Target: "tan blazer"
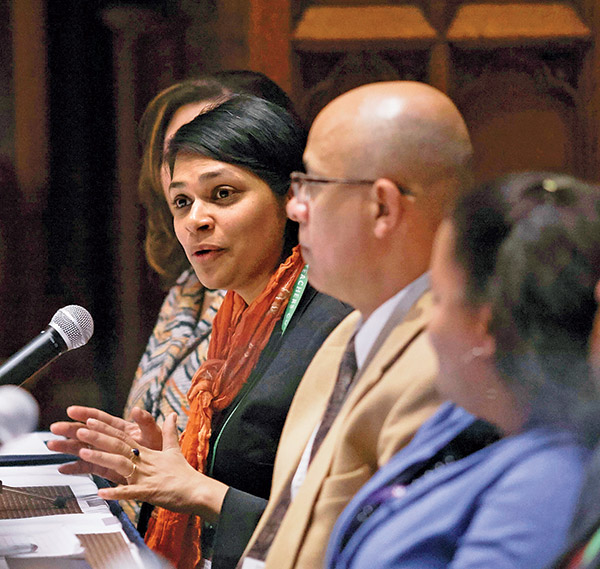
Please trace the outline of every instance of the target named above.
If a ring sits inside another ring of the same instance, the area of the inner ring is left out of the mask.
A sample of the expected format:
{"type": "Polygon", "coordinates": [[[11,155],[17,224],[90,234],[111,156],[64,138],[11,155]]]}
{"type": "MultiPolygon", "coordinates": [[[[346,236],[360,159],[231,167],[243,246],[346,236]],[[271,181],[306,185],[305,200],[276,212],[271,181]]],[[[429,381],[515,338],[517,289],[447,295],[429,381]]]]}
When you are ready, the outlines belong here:
{"type": "MultiPolygon", "coordinates": [[[[394,328],[361,374],[311,464],[305,480],[289,508],[276,535],[266,560],[266,569],[320,569],[322,565],[330,533],[339,514],[358,490],[394,453],[407,444],[421,424],[434,413],[441,402],[433,384],[437,369],[437,361],[424,332],[431,308],[431,296],[426,292],[411,309],[402,323],[394,328]]],[[[327,339],[306,371],[294,398],[284,426],[277,453],[270,501],[250,542],[250,547],[281,493],[293,476],[306,445],[323,414],[336,377],[342,355],[358,321],[359,314],[355,312],[348,316],[327,339]]]]}

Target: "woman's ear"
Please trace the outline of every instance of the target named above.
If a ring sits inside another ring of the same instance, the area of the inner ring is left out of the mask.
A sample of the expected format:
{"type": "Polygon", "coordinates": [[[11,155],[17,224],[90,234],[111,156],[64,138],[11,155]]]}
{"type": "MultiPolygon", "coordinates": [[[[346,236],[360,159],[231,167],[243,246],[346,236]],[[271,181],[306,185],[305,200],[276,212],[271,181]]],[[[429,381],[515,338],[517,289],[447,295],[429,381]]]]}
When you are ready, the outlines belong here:
{"type": "Polygon", "coordinates": [[[479,338],[477,344],[482,349],[482,355],[484,354],[489,357],[491,357],[495,354],[496,346],[495,339],[490,332],[489,329],[492,317],[492,309],[490,303],[485,303],[476,309],[477,326],[476,328],[479,338]]]}
{"type": "Polygon", "coordinates": [[[591,335],[589,341],[589,357],[592,368],[594,371],[594,377],[600,382],[600,280],[595,287],[595,297],[599,307],[597,308],[591,335]]]}
{"type": "Polygon", "coordinates": [[[374,182],[373,186],[374,196],[376,206],[375,225],[374,230],[376,238],[381,239],[388,235],[398,225],[401,220],[404,209],[402,198],[403,197],[395,183],[388,179],[384,178],[380,178],[374,182]]]}
{"type": "Polygon", "coordinates": [[[287,218],[292,220],[293,221],[298,221],[298,220],[292,217],[290,217],[290,215],[288,207],[293,197],[293,192],[290,185],[287,191],[282,197],[280,204],[281,202],[287,218]]]}
{"type": "Polygon", "coordinates": [[[284,204],[287,205],[290,200],[291,200],[293,196],[293,192],[291,186],[291,184],[287,192],[284,197],[284,204]]]}

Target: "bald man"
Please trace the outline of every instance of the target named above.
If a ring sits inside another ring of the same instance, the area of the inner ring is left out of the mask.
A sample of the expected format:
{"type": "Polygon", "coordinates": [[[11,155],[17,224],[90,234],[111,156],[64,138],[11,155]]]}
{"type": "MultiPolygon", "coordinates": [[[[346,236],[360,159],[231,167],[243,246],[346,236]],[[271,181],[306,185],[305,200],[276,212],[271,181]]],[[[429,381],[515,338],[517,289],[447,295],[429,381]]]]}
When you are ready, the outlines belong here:
{"type": "Polygon", "coordinates": [[[321,568],[329,535],[340,512],[361,486],[399,449],[408,443],[421,424],[435,411],[439,403],[434,387],[436,361],[424,334],[432,306],[427,273],[435,230],[459,193],[469,183],[472,149],[467,130],[458,110],[446,96],[428,85],[411,82],[387,82],[363,86],[338,97],[318,115],[310,130],[304,157],[307,174],[292,174],[293,197],[288,205],[288,215],[300,223],[300,240],[310,282],[318,289],[353,306],[357,310],[341,323],[320,349],[301,382],[286,421],[278,449],[270,501],[238,568],[313,569],[321,568]]]}

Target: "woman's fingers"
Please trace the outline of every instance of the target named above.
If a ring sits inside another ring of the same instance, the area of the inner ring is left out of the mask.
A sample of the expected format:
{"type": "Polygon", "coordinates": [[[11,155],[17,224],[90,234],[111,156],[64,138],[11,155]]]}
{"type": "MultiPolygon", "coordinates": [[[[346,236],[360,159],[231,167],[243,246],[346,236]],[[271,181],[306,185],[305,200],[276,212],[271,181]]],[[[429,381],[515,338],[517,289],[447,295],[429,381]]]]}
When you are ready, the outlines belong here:
{"type": "Polygon", "coordinates": [[[110,415],[110,414],[95,408],[80,406],[71,406],[67,408],[67,415],[72,419],[79,422],[86,423],[88,419],[94,419],[105,423],[115,428],[123,431],[130,423],[121,418],[110,415]]]}
{"type": "Polygon", "coordinates": [[[55,439],[47,442],[47,447],[53,451],[76,455],[82,446],[82,444],[77,439],[77,431],[86,425],[81,423],[63,422],[58,422],[50,425],[50,431],[54,434],[66,437],[66,439],[55,439]]]}
{"type": "Polygon", "coordinates": [[[121,485],[116,487],[99,489],[98,496],[106,500],[133,500],[140,499],[140,492],[137,486],[121,485]]]}
{"type": "Polygon", "coordinates": [[[59,466],[58,471],[64,474],[90,474],[94,473],[94,465],[80,461],[75,461],[75,462],[64,464],[59,466]]]}
{"type": "Polygon", "coordinates": [[[54,423],[50,426],[50,429],[53,434],[60,435],[69,438],[76,438],[76,433],[78,429],[85,426],[85,424],[80,422],[74,422],[62,421],[54,423]]]}
{"type": "Polygon", "coordinates": [[[79,450],[84,446],[79,440],[75,439],[68,439],[64,440],[61,439],[57,440],[52,440],[48,441],[47,446],[49,450],[61,453],[67,454],[78,455],[79,450]]]}
{"type": "Polygon", "coordinates": [[[143,409],[137,407],[132,409],[131,416],[134,421],[141,427],[148,428],[152,428],[156,426],[156,422],[152,416],[149,412],[143,409]]]}
{"type": "Polygon", "coordinates": [[[171,413],[165,420],[162,428],[163,450],[173,449],[174,448],[178,450],[180,449],[179,442],[179,436],[177,428],[177,413],[171,413]]]}
{"type": "Polygon", "coordinates": [[[85,426],[89,430],[99,433],[118,440],[122,442],[130,448],[140,445],[137,441],[127,433],[104,422],[93,419],[88,419],[85,426]]]}
{"type": "Polygon", "coordinates": [[[155,420],[149,412],[139,408],[135,408],[132,410],[131,417],[139,429],[139,435],[135,438],[143,445],[154,450],[162,450],[162,432],[155,420]]]}
{"type": "MultiPolygon", "coordinates": [[[[126,483],[127,478],[134,472],[132,461],[120,454],[115,454],[111,452],[105,452],[98,450],[87,448],[80,449],[79,455],[82,460],[95,466],[117,474],[119,479],[119,483],[126,483]]],[[[97,473],[98,468],[93,468],[94,473],[97,473]]],[[[113,473],[111,480],[115,481],[113,473]]]]}
{"type": "Polygon", "coordinates": [[[95,474],[118,484],[122,484],[126,482],[124,478],[117,473],[111,470],[94,464],[80,460],[75,462],[61,465],[59,466],[58,471],[64,474],[95,474]]]}
{"type": "MultiPolygon", "coordinates": [[[[126,442],[117,437],[112,434],[105,434],[96,430],[92,430],[88,428],[80,428],[77,433],[78,439],[83,443],[98,450],[115,455],[118,455],[122,458],[128,459],[132,448],[136,446],[136,442],[130,441],[126,442]]],[[[83,448],[80,452],[80,457],[86,460],[88,459],[81,455],[81,451],[91,449],[87,448],[83,448]]],[[[111,428],[103,425],[101,428],[107,430],[111,428]]]]}
{"type": "Polygon", "coordinates": [[[128,474],[134,471],[133,464],[130,460],[132,449],[141,446],[131,435],[139,432],[139,426],[94,408],[79,406],[72,406],[67,409],[67,414],[77,422],[58,422],[51,425],[51,431],[55,434],[66,437],[66,440],[52,440],[47,443],[50,450],[77,455],[81,460],[60,466],[59,471],[65,474],[97,474],[119,484],[126,484],[128,474]]]}

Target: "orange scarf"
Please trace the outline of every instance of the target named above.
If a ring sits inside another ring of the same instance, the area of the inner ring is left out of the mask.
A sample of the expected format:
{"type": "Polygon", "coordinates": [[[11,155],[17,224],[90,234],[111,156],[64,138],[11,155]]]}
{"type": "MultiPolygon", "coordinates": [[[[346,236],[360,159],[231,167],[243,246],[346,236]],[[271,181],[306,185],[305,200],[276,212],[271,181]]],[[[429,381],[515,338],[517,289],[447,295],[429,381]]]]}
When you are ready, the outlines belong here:
{"type": "MultiPolygon", "coordinates": [[[[188,461],[197,471],[204,472],[211,434],[211,424],[213,413],[229,406],[249,377],[270,337],[277,322],[283,315],[295,283],[303,267],[303,262],[297,245],[291,255],[279,267],[260,296],[249,305],[235,291],[228,292],[214,320],[207,359],[194,375],[188,396],[190,403],[189,422],[180,440],[181,450],[188,461]]],[[[200,542],[201,521],[198,516],[173,512],[157,507],[149,523],[145,539],[149,547],[165,557],[179,569],[194,569],[201,559],[200,542]]]]}

